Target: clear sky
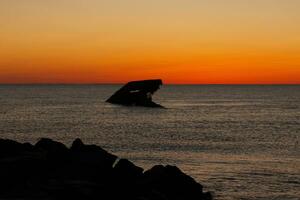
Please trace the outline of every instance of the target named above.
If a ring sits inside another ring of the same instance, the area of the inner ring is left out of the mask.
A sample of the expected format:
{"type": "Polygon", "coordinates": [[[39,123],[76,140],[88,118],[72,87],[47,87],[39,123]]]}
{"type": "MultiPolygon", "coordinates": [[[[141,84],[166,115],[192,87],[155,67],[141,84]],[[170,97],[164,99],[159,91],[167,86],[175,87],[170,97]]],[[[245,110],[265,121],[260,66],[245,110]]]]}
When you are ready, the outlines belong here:
{"type": "Polygon", "coordinates": [[[300,83],[300,0],[0,0],[0,83],[121,83],[137,79],[162,78],[165,83],[231,84],[275,84],[282,83],[289,84],[300,83]]]}

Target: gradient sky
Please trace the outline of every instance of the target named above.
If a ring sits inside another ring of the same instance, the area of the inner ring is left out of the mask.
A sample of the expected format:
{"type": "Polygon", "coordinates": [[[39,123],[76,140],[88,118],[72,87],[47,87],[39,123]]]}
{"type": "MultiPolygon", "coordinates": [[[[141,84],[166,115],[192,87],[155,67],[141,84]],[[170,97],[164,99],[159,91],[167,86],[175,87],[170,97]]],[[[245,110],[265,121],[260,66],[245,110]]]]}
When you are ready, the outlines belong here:
{"type": "Polygon", "coordinates": [[[295,0],[0,0],[0,83],[119,83],[137,79],[162,78],[165,83],[232,84],[276,84],[280,83],[289,84],[300,84],[300,0],[295,0]]]}

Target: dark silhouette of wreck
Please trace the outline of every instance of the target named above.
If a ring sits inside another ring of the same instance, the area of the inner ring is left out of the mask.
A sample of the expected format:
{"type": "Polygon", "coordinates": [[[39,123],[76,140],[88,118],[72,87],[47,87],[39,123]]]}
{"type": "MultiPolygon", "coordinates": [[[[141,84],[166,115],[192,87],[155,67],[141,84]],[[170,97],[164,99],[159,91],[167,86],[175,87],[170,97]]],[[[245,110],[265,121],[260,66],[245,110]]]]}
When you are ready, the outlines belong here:
{"type": "Polygon", "coordinates": [[[164,107],[152,101],[152,96],[160,87],[163,83],[162,80],[158,79],[153,79],[155,80],[151,80],[133,81],[128,83],[112,95],[107,101],[108,102],[114,104],[118,104],[128,106],[136,106],[153,107],[157,107],[162,108],[164,107]]]}

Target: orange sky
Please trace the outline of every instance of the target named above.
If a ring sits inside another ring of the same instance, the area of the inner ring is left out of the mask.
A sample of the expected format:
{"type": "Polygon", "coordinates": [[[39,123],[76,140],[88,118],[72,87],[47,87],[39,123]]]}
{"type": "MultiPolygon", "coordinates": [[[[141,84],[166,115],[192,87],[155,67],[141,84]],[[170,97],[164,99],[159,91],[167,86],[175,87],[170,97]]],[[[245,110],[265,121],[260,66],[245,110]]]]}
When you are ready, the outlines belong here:
{"type": "Polygon", "coordinates": [[[300,84],[300,0],[162,0],[42,0],[0,0],[0,83],[121,83],[138,79],[162,78],[165,83],[200,84],[300,84]]]}

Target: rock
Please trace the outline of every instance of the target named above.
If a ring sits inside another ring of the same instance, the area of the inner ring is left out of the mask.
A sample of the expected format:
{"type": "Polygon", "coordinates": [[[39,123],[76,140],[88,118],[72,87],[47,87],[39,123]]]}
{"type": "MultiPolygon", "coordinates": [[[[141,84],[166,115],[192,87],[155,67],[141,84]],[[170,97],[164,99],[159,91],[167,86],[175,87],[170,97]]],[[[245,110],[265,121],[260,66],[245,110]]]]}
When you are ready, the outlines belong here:
{"type": "Polygon", "coordinates": [[[113,167],[113,163],[116,161],[117,157],[107,152],[101,148],[95,145],[85,145],[80,139],[76,139],[73,143],[70,149],[61,143],[48,139],[43,138],[34,146],[28,144],[23,144],[9,140],[0,140],[0,154],[6,157],[0,157],[0,199],[81,199],[88,200],[97,199],[108,200],[121,199],[144,200],[208,200],[212,199],[211,194],[202,192],[202,186],[193,179],[182,172],[176,167],[158,165],[143,173],[143,169],[135,165],[131,162],[125,159],[120,159],[113,167]]]}
{"type": "Polygon", "coordinates": [[[131,106],[136,105],[134,106],[155,107],[162,108],[164,107],[152,101],[152,95],[159,89],[162,84],[162,80],[158,79],[159,80],[153,80],[133,81],[128,83],[111,96],[107,101],[108,102],[114,104],[118,104],[127,106],[131,106]]]}
{"type": "Polygon", "coordinates": [[[74,151],[80,151],[80,149],[82,149],[84,145],[85,144],[81,141],[82,140],[78,138],[74,140],[71,146],[71,150],[74,151]]]}
{"type": "Polygon", "coordinates": [[[141,178],[143,174],[144,169],[137,166],[136,166],[131,162],[126,159],[120,159],[116,165],[115,164],[114,170],[121,179],[125,180],[129,180],[135,181],[141,178]]]}
{"type": "Polygon", "coordinates": [[[35,148],[38,149],[43,150],[50,153],[64,153],[68,151],[68,148],[63,144],[59,142],[57,142],[47,138],[42,138],[35,144],[35,148]]]}
{"type": "Polygon", "coordinates": [[[0,158],[2,157],[15,155],[22,154],[25,152],[28,152],[33,151],[33,145],[26,143],[22,144],[12,140],[4,139],[0,139],[0,158]]]}
{"type": "Polygon", "coordinates": [[[144,173],[144,183],[147,187],[166,195],[168,199],[176,199],[174,200],[189,199],[191,200],[196,199],[203,199],[207,200],[211,199],[210,194],[203,193],[203,186],[195,181],[192,177],[188,176],[182,172],[178,167],[172,166],[166,165],[168,166],[157,165],[152,168],[144,173]]]}
{"type": "Polygon", "coordinates": [[[66,162],[69,158],[69,154],[70,150],[63,144],[59,142],[46,138],[42,138],[36,143],[34,147],[35,151],[40,153],[40,154],[44,155],[45,163],[48,167],[52,167],[53,168],[58,167],[59,163],[66,162]]]}
{"type": "Polygon", "coordinates": [[[103,167],[112,168],[113,165],[117,158],[117,156],[111,154],[104,150],[100,147],[95,145],[84,145],[82,141],[80,139],[76,139],[72,144],[71,149],[72,157],[72,161],[78,164],[83,164],[96,165],[99,167],[103,167]]]}

